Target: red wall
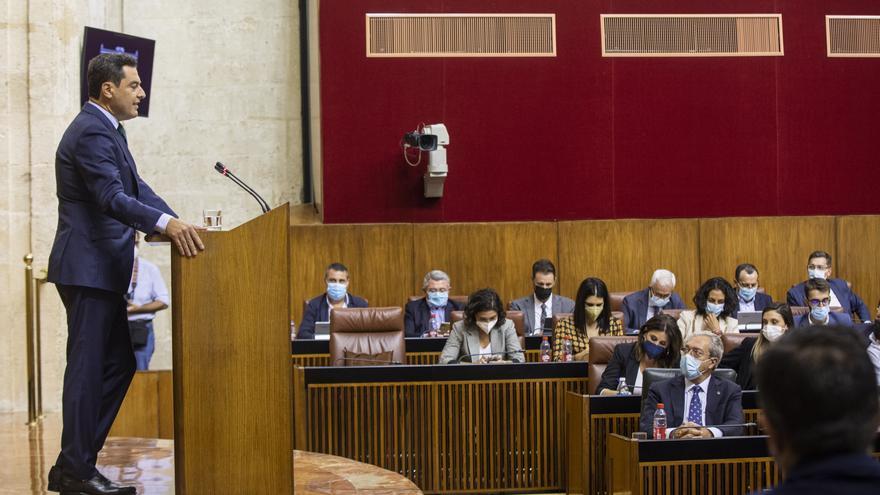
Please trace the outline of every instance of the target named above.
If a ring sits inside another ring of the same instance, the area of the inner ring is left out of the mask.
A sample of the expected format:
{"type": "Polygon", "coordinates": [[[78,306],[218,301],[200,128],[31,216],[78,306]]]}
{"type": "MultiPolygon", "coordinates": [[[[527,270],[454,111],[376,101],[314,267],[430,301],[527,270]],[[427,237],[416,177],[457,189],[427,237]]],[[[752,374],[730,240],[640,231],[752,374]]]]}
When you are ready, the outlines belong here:
{"type": "Polygon", "coordinates": [[[327,223],[388,222],[429,222],[880,213],[880,204],[872,193],[879,173],[880,59],[834,59],[826,58],[824,14],[880,14],[877,0],[704,1],[443,0],[428,4],[404,0],[321,0],[320,19],[324,218],[327,223]],[[556,13],[557,58],[424,58],[366,59],[364,14],[368,12],[556,13]],[[600,13],[782,13],[785,57],[671,58],[601,58],[600,13]],[[405,164],[399,146],[401,135],[418,124],[444,122],[450,131],[449,174],[443,199],[424,199],[421,188],[425,165],[413,169],[405,164]]]}

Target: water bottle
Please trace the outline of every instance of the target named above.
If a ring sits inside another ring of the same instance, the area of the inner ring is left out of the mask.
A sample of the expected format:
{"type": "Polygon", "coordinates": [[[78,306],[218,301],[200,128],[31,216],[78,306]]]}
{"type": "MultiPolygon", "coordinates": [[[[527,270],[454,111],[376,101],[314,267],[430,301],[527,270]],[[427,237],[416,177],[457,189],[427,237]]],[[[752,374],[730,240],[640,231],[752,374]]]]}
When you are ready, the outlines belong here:
{"type": "Polygon", "coordinates": [[[653,419],[653,439],[666,439],[666,434],[667,420],[663,402],[658,404],[653,419]]]}
{"type": "Polygon", "coordinates": [[[570,339],[566,337],[563,343],[563,362],[571,362],[574,358],[572,345],[570,339]]]}
{"type": "Polygon", "coordinates": [[[549,363],[551,360],[551,356],[552,352],[550,343],[547,336],[544,336],[540,347],[540,354],[541,362],[545,363],[549,363]]]}
{"type": "Polygon", "coordinates": [[[620,396],[627,396],[632,395],[626,383],[626,377],[620,377],[617,388],[617,394],[620,396]]]}

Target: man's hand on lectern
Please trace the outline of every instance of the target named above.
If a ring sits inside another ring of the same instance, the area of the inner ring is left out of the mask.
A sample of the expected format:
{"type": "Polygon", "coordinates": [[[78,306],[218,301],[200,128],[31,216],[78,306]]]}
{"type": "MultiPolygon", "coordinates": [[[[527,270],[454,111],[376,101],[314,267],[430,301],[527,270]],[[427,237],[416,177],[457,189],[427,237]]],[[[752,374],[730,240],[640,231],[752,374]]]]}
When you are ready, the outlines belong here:
{"type": "Polygon", "coordinates": [[[197,255],[198,251],[204,250],[204,246],[198,234],[199,230],[207,230],[204,228],[198,227],[181,221],[175,218],[171,218],[166,226],[165,233],[177,247],[181,255],[188,257],[193,257],[197,255]]]}

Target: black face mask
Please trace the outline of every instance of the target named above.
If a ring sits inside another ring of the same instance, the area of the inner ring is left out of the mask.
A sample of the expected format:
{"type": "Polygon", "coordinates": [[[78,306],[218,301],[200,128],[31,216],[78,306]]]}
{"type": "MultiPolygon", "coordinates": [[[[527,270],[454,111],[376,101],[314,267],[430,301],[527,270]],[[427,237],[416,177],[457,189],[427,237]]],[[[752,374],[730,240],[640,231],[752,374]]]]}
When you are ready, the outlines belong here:
{"type": "Polygon", "coordinates": [[[535,286],[534,291],[535,297],[542,302],[548,299],[552,293],[552,288],[547,288],[535,286]]]}

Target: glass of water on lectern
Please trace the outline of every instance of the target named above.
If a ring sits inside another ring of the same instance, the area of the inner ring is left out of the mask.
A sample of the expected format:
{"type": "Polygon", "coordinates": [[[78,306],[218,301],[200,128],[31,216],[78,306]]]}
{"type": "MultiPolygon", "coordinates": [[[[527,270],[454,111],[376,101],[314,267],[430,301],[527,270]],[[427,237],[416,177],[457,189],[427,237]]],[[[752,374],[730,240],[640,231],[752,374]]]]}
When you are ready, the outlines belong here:
{"type": "Polygon", "coordinates": [[[219,209],[203,209],[203,225],[207,230],[212,231],[218,231],[222,230],[222,211],[219,209]]]}

